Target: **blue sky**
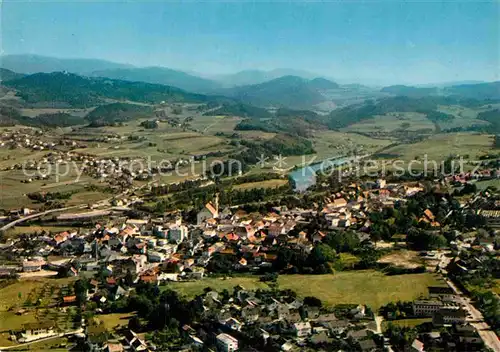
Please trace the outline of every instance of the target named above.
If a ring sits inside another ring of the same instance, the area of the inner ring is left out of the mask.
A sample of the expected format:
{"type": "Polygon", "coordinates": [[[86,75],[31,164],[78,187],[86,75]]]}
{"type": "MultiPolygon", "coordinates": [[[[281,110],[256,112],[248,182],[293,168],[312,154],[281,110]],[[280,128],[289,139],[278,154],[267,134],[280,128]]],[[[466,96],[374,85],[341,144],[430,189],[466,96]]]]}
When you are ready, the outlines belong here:
{"type": "Polygon", "coordinates": [[[229,73],[245,69],[295,68],[315,72],[344,81],[387,84],[400,83],[424,83],[463,80],[500,80],[500,10],[498,2],[458,2],[416,1],[412,2],[374,1],[285,3],[281,2],[135,2],[121,3],[104,1],[88,2],[4,1],[2,7],[2,54],[28,53],[60,57],[97,58],[143,66],[156,65],[209,74],[229,73]]]}

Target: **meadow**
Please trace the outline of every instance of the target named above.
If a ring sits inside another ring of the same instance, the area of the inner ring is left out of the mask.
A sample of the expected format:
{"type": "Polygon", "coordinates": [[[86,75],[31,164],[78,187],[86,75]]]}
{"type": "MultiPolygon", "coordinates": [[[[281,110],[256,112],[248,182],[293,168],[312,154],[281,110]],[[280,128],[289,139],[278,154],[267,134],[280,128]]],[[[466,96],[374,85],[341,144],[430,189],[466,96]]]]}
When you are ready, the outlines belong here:
{"type": "MultiPolygon", "coordinates": [[[[365,304],[376,310],[381,306],[390,302],[400,300],[412,300],[427,294],[427,286],[440,283],[439,278],[433,274],[429,273],[387,276],[377,271],[367,270],[363,271],[347,271],[324,275],[281,275],[278,279],[278,288],[294,290],[300,297],[314,296],[322,300],[325,305],[348,304],[365,304]]],[[[235,286],[240,285],[247,289],[253,290],[259,288],[264,289],[269,287],[265,284],[259,281],[258,277],[245,277],[223,278],[207,278],[199,281],[171,283],[163,287],[175,290],[189,297],[202,293],[204,288],[209,287],[218,291],[225,289],[232,290],[235,286]]]]}
{"type": "Polygon", "coordinates": [[[69,292],[71,284],[75,279],[71,278],[61,279],[35,278],[33,279],[23,279],[5,286],[0,289],[0,346],[11,346],[15,344],[8,339],[9,335],[9,331],[17,331],[22,329],[23,324],[49,320],[54,322],[59,329],[73,329],[73,324],[74,308],[63,309],[55,307],[59,303],[61,295],[65,292],[69,292]],[[21,308],[26,309],[25,313],[20,315],[15,313],[21,308]]]}
{"type": "Polygon", "coordinates": [[[438,134],[419,142],[408,144],[401,144],[384,150],[385,154],[398,155],[400,160],[409,161],[419,159],[423,160],[426,154],[428,160],[443,161],[449,156],[461,156],[465,159],[474,160],[478,160],[479,156],[486,154],[492,149],[494,135],[488,135],[476,133],[464,133],[438,134]]]}
{"type": "Polygon", "coordinates": [[[389,113],[384,115],[376,116],[373,118],[364,120],[358,123],[349,126],[341,130],[348,132],[371,133],[375,132],[384,133],[390,133],[397,130],[414,131],[425,131],[431,132],[435,130],[434,124],[423,114],[410,112],[406,113],[389,113]]]}

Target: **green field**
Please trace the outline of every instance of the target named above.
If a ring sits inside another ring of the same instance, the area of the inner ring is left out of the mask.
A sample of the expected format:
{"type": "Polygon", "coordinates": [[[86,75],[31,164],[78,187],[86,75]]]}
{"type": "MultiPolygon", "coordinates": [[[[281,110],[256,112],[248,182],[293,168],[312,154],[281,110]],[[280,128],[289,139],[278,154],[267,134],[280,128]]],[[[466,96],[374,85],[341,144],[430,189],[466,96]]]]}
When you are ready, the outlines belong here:
{"type": "Polygon", "coordinates": [[[97,319],[104,324],[105,328],[110,331],[114,330],[116,327],[125,326],[128,324],[130,318],[136,314],[132,313],[111,313],[109,314],[104,314],[95,316],[96,320],[97,319]]]}
{"type": "Polygon", "coordinates": [[[65,312],[61,311],[57,308],[49,308],[49,306],[59,302],[60,290],[74,281],[74,278],[56,279],[37,278],[18,281],[0,289],[0,346],[7,346],[14,345],[13,341],[8,340],[10,330],[16,331],[22,329],[23,324],[28,323],[47,320],[54,321],[59,328],[64,329],[73,328],[72,315],[73,313],[69,310],[65,312]],[[17,315],[16,311],[21,308],[27,309],[27,313],[22,315],[17,315]],[[36,309],[33,305],[38,301],[40,301],[36,309]]]}
{"type": "Polygon", "coordinates": [[[449,134],[438,134],[420,142],[409,144],[403,144],[384,150],[384,153],[388,154],[399,155],[399,159],[407,161],[413,160],[416,158],[424,159],[425,155],[427,155],[428,160],[432,160],[441,161],[445,159],[449,156],[461,156],[465,159],[474,160],[478,160],[479,156],[486,154],[492,149],[493,141],[493,135],[488,135],[476,133],[453,133],[449,134]]]}
{"type": "Polygon", "coordinates": [[[427,118],[425,114],[413,113],[405,113],[390,113],[380,116],[376,116],[373,118],[364,120],[358,123],[349,126],[341,130],[348,132],[352,132],[371,133],[375,132],[382,133],[390,133],[402,129],[408,131],[420,131],[427,130],[429,133],[435,130],[434,124],[427,118]]]}
{"type": "MultiPolygon", "coordinates": [[[[437,276],[429,273],[387,276],[379,272],[371,270],[364,271],[348,271],[325,275],[281,275],[278,280],[279,289],[290,289],[296,291],[299,296],[315,296],[328,305],[345,304],[365,304],[375,309],[392,301],[403,300],[411,300],[427,293],[427,286],[440,282],[437,276]]],[[[257,277],[236,277],[231,279],[209,278],[197,281],[181,283],[172,283],[164,287],[173,289],[187,296],[192,297],[202,292],[204,288],[209,287],[219,291],[225,289],[231,290],[235,286],[240,285],[247,289],[268,288],[266,284],[258,281],[257,277]]]]}
{"type": "Polygon", "coordinates": [[[278,187],[284,185],[288,183],[288,180],[284,179],[271,179],[273,180],[268,180],[256,182],[245,183],[237,185],[234,186],[234,189],[243,190],[258,188],[271,188],[278,187]]]}

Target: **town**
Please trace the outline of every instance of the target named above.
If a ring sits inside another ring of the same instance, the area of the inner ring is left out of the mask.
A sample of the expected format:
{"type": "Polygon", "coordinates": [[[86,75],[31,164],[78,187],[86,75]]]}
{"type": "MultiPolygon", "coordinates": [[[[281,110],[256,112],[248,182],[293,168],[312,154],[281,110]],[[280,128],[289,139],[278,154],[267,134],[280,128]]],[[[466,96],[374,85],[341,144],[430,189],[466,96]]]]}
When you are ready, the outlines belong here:
{"type": "MultiPolygon", "coordinates": [[[[499,341],[495,333],[499,328],[498,312],[500,300],[495,292],[499,273],[497,254],[500,197],[494,186],[479,192],[471,181],[492,173],[482,171],[475,175],[445,177],[430,186],[427,180],[348,179],[339,184],[334,177],[319,180],[316,190],[321,190],[321,198],[311,199],[305,194],[263,206],[233,206],[217,191],[198,213],[177,211],[165,212],[161,216],[143,211],[141,197],[131,194],[116,196],[110,202],[115,206],[104,212],[95,206],[88,210],[51,216],[43,220],[39,231],[5,239],[1,247],[1,275],[8,280],[44,280],[44,286],[30,292],[8,308],[8,315],[24,317],[36,313],[37,320],[10,331],[11,346],[64,336],[72,337],[68,343],[90,351],[153,350],[314,350],[318,349],[420,351],[439,349],[458,351],[497,349],[499,341]],[[289,280],[304,280],[312,275],[327,281],[343,274],[362,274],[377,270],[387,277],[401,277],[424,274],[433,276],[432,281],[410,300],[399,299],[373,307],[362,301],[328,302],[328,293],[316,298],[314,288],[303,292],[307,281],[290,286],[289,280]],[[115,315],[127,316],[114,327],[105,326],[100,318],[115,315]],[[188,296],[181,293],[188,286],[199,289],[188,296]],[[60,233],[48,230],[55,225],[68,228],[60,233]],[[403,257],[409,253],[415,256],[405,261],[403,257]],[[64,285],[55,284],[63,279],[64,285]]],[[[163,193],[166,186],[152,185],[142,195],[163,193]]],[[[25,211],[13,221],[23,220],[31,212],[25,211]]]]}

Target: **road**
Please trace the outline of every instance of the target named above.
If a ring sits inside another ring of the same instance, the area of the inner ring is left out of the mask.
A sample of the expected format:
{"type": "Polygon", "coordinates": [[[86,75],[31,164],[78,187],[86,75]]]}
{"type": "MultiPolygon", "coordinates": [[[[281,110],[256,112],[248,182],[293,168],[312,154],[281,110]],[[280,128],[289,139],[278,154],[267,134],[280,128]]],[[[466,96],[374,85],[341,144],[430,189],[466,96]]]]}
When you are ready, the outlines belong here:
{"type": "Polygon", "coordinates": [[[467,318],[468,322],[476,328],[480,336],[485,344],[494,351],[500,351],[500,341],[495,333],[485,321],[480,311],[479,311],[473,306],[469,297],[459,290],[453,282],[445,277],[444,278],[447,283],[453,290],[458,297],[460,305],[461,304],[471,316],[467,318]]]}
{"type": "Polygon", "coordinates": [[[0,347],[0,352],[6,350],[27,346],[32,344],[50,340],[53,339],[62,337],[76,334],[83,333],[83,328],[81,328],[76,330],[65,332],[60,333],[55,335],[40,339],[35,340],[28,342],[14,345],[10,346],[0,347]]]}
{"type": "Polygon", "coordinates": [[[53,209],[42,212],[37,213],[20,218],[9,223],[0,228],[0,231],[4,231],[23,222],[28,220],[33,219],[49,214],[57,212],[69,210],[73,209],[84,208],[88,206],[86,205],[77,205],[75,206],[67,207],[63,208],[53,209]]]}
{"type": "MultiPolygon", "coordinates": [[[[81,204],[79,205],[49,210],[37,213],[23,217],[19,219],[13,221],[1,227],[0,228],[0,232],[4,231],[10,228],[28,220],[34,219],[48,214],[75,209],[83,209],[88,207],[88,204],[81,204]]],[[[136,191],[146,187],[158,181],[150,181],[144,185],[127,190],[111,197],[101,200],[94,204],[94,207],[107,206],[113,198],[122,196],[130,192],[136,191]]]]}

